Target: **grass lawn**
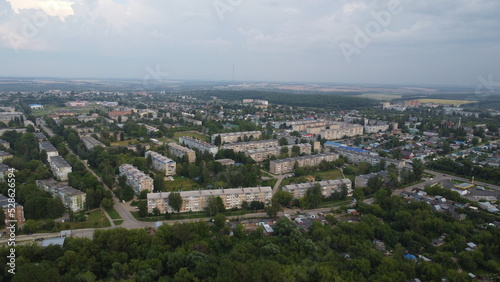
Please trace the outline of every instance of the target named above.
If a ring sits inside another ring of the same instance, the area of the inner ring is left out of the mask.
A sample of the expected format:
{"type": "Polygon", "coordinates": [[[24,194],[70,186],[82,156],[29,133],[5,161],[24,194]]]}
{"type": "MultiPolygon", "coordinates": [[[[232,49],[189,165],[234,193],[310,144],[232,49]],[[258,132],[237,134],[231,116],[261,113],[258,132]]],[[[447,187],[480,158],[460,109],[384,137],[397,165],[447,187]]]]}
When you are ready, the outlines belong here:
{"type": "Polygon", "coordinates": [[[335,169],[333,170],[324,171],[316,172],[312,173],[312,176],[316,177],[317,176],[324,180],[331,180],[336,179],[343,178],[342,174],[339,169],[335,169]]]}
{"type": "Polygon", "coordinates": [[[301,183],[306,181],[304,180],[308,180],[311,181],[319,176],[322,180],[332,180],[339,179],[343,178],[341,173],[339,169],[332,169],[334,170],[322,171],[314,172],[309,175],[298,177],[293,177],[287,178],[282,181],[281,185],[287,185],[291,183],[301,183]]]}
{"type": "Polygon", "coordinates": [[[110,227],[111,225],[103,213],[99,208],[98,210],[96,210],[90,211],[90,213],[86,221],[82,222],[79,222],[69,223],[71,228],[69,229],[74,229],[93,228],[110,227]]]}
{"type": "Polygon", "coordinates": [[[109,216],[114,220],[121,219],[121,218],[117,211],[112,208],[112,209],[108,211],[109,216]]]}
{"type": "Polygon", "coordinates": [[[200,185],[193,180],[189,178],[180,176],[174,176],[174,181],[165,181],[165,187],[164,191],[179,191],[177,190],[187,191],[201,188],[201,185],[200,185]]]}
{"type": "Polygon", "coordinates": [[[453,105],[457,106],[465,104],[475,103],[475,101],[459,100],[453,100],[435,99],[417,99],[422,103],[428,103],[443,104],[447,105],[445,104],[453,105]]]}
{"type": "Polygon", "coordinates": [[[123,222],[123,220],[119,219],[121,220],[115,220],[113,221],[116,227],[117,226],[118,226],[122,224],[123,222]]]}

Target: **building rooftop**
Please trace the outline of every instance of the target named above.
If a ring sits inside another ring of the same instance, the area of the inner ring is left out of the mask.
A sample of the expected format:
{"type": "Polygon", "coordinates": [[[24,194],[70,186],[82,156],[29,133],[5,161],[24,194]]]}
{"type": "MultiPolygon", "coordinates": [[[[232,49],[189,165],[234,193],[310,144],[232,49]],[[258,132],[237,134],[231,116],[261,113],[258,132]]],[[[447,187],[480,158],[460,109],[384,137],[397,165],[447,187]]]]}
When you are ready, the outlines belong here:
{"type": "Polygon", "coordinates": [[[51,142],[47,141],[40,141],[39,143],[43,150],[45,150],[47,152],[57,152],[57,149],[53,146],[51,142]]]}
{"type": "Polygon", "coordinates": [[[71,167],[67,161],[61,156],[53,156],[49,158],[51,163],[53,163],[56,167],[61,168],[67,167],[71,167]]]}
{"type": "Polygon", "coordinates": [[[64,237],[58,237],[56,238],[51,238],[45,239],[42,243],[42,247],[46,247],[50,245],[56,245],[63,246],[66,238],[64,237]]]}

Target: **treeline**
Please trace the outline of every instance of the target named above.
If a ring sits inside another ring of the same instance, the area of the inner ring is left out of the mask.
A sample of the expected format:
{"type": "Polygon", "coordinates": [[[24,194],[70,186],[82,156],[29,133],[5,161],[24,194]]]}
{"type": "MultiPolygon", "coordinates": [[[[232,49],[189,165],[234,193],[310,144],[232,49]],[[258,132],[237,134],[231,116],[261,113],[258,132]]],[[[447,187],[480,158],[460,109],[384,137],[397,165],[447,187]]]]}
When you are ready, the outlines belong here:
{"type": "MultiPolygon", "coordinates": [[[[434,213],[425,202],[406,202],[402,197],[388,196],[379,199],[374,205],[361,204],[356,207],[362,214],[357,222],[349,222],[341,218],[335,219],[330,216],[330,223],[315,222],[307,229],[299,228],[294,222],[284,218],[277,221],[273,236],[265,236],[262,227],[246,232],[242,224],[228,225],[224,216],[218,215],[213,223],[199,222],[159,226],[154,236],[144,229],[129,230],[122,228],[95,231],[93,240],[85,238],[67,238],[63,247],[58,246],[18,245],[16,251],[18,263],[15,276],[11,278],[4,267],[0,269],[0,276],[17,281],[84,281],[107,280],[160,281],[332,281],[408,281],[417,278],[424,281],[469,281],[468,272],[479,274],[486,280],[498,279],[500,244],[500,230],[495,228],[482,228],[472,220],[456,221],[444,214],[434,213]],[[431,260],[417,262],[404,258],[405,254],[422,255],[431,260]],[[431,241],[445,234],[444,246],[436,247],[431,241]],[[466,243],[471,241],[479,246],[473,251],[465,251],[466,243]],[[375,244],[374,239],[384,245],[375,244]]],[[[7,247],[1,247],[0,252],[0,262],[4,264],[9,251],[7,247]]]]}
{"type": "Polygon", "coordinates": [[[494,184],[500,184],[500,169],[486,165],[487,166],[479,166],[475,165],[469,160],[462,159],[458,160],[454,160],[447,158],[442,158],[435,161],[428,163],[427,166],[432,169],[458,175],[465,178],[471,178],[474,176],[476,180],[480,180],[494,184]]]}
{"type": "Polygon", "coordinates": [[[301,94],[277,92],[259,91],[230,91],[218,90],[220,91],[204,92],[194,92],[189,94],[196,97],[206,97],[215,96],[220,99],[230,101],[246,99],[261,99],[269,101],[269,103],[276,104],[298,107],[325,108],[329,108],[333,110],[347,110],[364,108],[372,106],[376,104],[373,100],[358,97],[348,96],[344,94],[301,94]]]}

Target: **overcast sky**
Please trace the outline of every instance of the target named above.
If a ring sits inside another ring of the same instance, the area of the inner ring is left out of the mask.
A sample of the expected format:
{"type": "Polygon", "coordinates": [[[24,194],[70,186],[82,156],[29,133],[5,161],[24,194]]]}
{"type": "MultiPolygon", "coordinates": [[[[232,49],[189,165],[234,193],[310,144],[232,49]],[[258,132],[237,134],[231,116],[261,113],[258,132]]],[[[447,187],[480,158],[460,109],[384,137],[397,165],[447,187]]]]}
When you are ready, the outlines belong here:
{"type": "Polygon", "coordinates": [[[148,76],[173,79],[232,80],[233,63],[235,67],[235,79],[241,81],[259,81],[406,84],[477,85],[479,76],[493,75],[493,81],[500,81],[500,0],[362,0],[358,1],[336,0],[75,0],[68,1],[42,0],[0,0],[0,76],[39,76],[81,78],[133,78],[142,79],[148,76]]]}

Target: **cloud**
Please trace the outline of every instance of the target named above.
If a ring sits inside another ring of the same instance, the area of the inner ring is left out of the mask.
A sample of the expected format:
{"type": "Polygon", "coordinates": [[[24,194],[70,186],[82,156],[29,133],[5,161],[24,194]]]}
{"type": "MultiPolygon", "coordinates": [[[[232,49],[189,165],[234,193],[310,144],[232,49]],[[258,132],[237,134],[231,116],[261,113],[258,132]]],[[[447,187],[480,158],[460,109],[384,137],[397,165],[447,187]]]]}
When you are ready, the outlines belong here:
{"type": "Polygon", "coordinates": [[[73,2],[62,1],[52,0],[8,0],[10,3],[14,12],[18,14],[20,13],[20,10],[29,10],[34,9],[43,11],[47,16],[58,17],[62,22],[67,17],[74,14],[72,7],[73,2]]]}
{"type": "Polygon", "coordinates": [[[219,37],[220,38],[212,39],[206,39],[193,41],[193,45],[199,46],[203,48],[216,50],[221,51],[225,51],[231,48],[232,44],[231,42],[223,39],[219,37]]]}
{"type": "Polygon", "coordinates": [[[402,13],[393,14],[390,21],[348,65],[339,47],[340,42],[353,42],[358,30],[364,30],[367,23],[374,21],[373,13],[385,11],[390,0],[375,1],[371,0],[307,0],[271,1],[267,0],[219,1],[232,5],[221,21],[211,1],[154,0],[0,0],[0,56],[7,57],[17,54],[14,59],[3,65],[0,75],[49,75],[53,73],[67,73],[75,77],[93,72],[96,76],[133,77],[149,65],[168,65],[173,77],[195,79],[218,78],[214,69],[224,70],[235,61],[241,71],[241,78],[269,80],[283,79],[307,81],[351,81],[388,82],[405,79],[405,73],[416,82],[440,83],[440,77],[447,77],[445,83],[459,83],[476,79],[482,72],[494,72],[497,67],[493,62],[500,61],[500,34],[497,30],[500,25],[500,1],[481,0],[401,1],[402,13]],[[51,55],[51,66],[41,71],[24,67],[30,64],[47,64],[43,59],[51,55]],[[420,75],[430,69],[438,69],[448,75],[420,75]],[[77,66],[99,66],[91,71],[77,66]],[[211,62],[205,66],[195,62],[211,62]],[[453,55],[458,56],[455,61],[449,58],[453,55]],[[34,20],[35,15],[46,15],[34,20]],[[368,70],[381,68],[375,73],[368,70]]]}

